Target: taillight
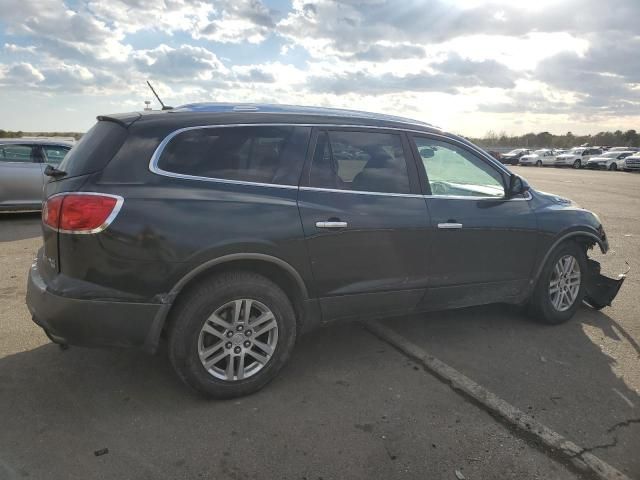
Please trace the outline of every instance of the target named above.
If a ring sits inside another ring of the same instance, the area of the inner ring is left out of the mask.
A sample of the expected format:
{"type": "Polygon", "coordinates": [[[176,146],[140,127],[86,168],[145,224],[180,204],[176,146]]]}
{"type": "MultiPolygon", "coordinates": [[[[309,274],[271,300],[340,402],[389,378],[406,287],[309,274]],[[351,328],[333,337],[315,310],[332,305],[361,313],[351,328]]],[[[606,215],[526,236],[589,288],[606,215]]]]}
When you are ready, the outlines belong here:
{"type": "Polygon", "coordinates": [[[88,234],[101,232],[112,222],[122,206],[123,198],[119,196],[86,192],[81,193],[66,193],[54,195],[47,200],[43,208],[43,223],[53,229],[62,233],[88,234]]]}
{"type": "Polygon", "coordinates": [[[50,198],[44,203],[42,211],[42,215],[43,223],[48,226],[56,230],[58,229],[60,214],[62,203],[64,197],[62,195],[58,195],[50,198]]]}

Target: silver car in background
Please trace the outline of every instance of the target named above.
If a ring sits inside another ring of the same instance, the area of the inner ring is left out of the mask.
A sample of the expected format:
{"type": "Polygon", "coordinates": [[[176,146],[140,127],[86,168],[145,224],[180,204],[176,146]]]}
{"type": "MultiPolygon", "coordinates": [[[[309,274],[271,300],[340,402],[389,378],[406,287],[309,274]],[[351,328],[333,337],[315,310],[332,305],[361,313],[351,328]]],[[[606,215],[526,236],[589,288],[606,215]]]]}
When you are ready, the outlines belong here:
{"type": "Polygon", "coordinates": [[[520,165],[534,165],[540,167],[544,165],[555,165],[556,157],[554,151],[550,149],[539,149],[530,154],[522,156],[519,161],[520,165]]]}
{"type": "Polygon", "coordinates": [[[47,165],[58,166],[72,147],[72,143],[52,140],[14,139],[0,139],[0,211],[25,210],[40,210],[41,208],[43,186],[46,179],[44,170],[47,165]]]}

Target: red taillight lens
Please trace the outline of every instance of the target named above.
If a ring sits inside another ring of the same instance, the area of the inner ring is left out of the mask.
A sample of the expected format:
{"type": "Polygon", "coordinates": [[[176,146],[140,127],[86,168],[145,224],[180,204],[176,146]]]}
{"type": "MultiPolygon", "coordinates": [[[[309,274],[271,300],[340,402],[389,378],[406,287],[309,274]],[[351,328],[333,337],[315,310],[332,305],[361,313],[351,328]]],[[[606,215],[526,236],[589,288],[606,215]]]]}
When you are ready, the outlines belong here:
{"type": "Polygon", "coordinates": [[[43,222],[45,224],[52,228],[57,230],[58,228],[60,218],[60,214],[63,200],[64,196],[55,196],[48,199],[44,204],[42,212],[43,222]]]}
{"type": "Polygon", "coordinates": [[[123,201],[121,197],[100,194],[71,193],[55,196],[47,200],[43,213],[43,222],[53,228],[66,233],[97,233],[105,228],[113,219],[117,213],[123,201]]]}

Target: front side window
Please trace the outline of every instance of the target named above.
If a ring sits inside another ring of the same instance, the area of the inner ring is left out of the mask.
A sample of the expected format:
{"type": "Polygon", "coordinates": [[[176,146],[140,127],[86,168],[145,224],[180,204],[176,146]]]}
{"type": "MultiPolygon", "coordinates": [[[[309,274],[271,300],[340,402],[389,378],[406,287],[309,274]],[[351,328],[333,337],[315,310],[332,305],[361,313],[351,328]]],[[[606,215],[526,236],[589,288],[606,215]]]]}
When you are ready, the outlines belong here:
{"type": "Polygon", "coordinates": [[[47,164],[56,165],[56,166],[60,164],[70,149],[65,147],[59,146],[43,146],[42,149],[44,153],[44,159],[47,164]]]}
{"type": "Polygon", "coordinates": [[[255,126],[257,127],[201,128],[186,131],[179,134],[170,141],[160,156],[157,166],[164,171],[192,176],[262,183],[297,185],[304,158],[309,129],[300,127],[284,126],[255,126]]]}
{"type": "Polygon", "coordinates": [[[310,173],[310,186],[315,187],[345,190],[388,193],[410,193],[406,162],[401,137],[397,134],[345,131],[320,132],[317,140],[310,173]]]}
{"type": "Polygon", "coordinates": [[[505,193],[502,176],[494,168],[461,147],[437,140],[421,137],[415,137],[414,139],[428,178],[431,194],[435,196],[454,196],[499,198],[504,197],[505,193]]]}
{"type": "Polygon", "coordinates": [[[29,163],[33,162],[32,151],[32,147],[28,145],[7,144],[9,145],[0,145],[0,161],[6,162],[10,162],[29,163]]]}

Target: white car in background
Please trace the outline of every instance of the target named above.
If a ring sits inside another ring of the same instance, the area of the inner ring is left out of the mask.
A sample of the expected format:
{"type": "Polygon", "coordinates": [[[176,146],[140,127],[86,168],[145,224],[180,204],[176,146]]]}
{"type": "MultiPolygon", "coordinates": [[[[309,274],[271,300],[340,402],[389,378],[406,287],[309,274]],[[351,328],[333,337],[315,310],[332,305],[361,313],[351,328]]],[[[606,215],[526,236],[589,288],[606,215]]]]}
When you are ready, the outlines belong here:
{"type": "Polygon", "coordinates": [[[624,159],[624,164],[622,168],[626,171],[640,171],[640,153],[637,152],[632,155],[624,159]]]}
{"type": "Polygon", "coordinates": [[[530,154],[522,156],[519,161],[519,165],[534,165],[540,167],[544,165],[554,165],[556,158],[554,151],[550,149],[539,149],[530,154]]]}
{"type": "Polygon", "coordinates": [[[625,168],[625,158],[626,158],[631,156],[638,152],[630,151],[609,151],[598,156],[590,158],[587,162],[586,167],[592,169],[603,169],[615,171],[619,169],[621,170],[625,168]]]}
{"type": "Polygon", "coordinates": [[[577,169],[582,168],[586,165],[589,159],[595,156],[602,155],[603,151],[600,149],[589,147],[575,147],[566,153],[556,156],[555,166],[569,166],[577,169]]]}

